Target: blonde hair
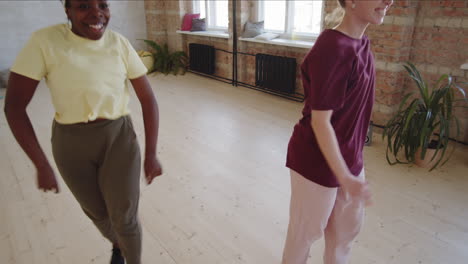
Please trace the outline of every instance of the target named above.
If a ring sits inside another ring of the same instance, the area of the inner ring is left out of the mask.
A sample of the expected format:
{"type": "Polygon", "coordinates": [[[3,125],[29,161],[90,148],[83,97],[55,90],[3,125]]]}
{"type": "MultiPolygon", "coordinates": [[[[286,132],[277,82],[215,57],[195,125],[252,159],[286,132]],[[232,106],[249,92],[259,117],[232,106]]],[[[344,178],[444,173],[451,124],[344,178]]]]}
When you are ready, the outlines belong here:
{"type": "Polygon", "coordinates": [[[345,8],[344,0],[339,0],[340,6],[339,6],[336,8],[330,13],[325,16],[324,23],[325,28],[333,28],[340,24],[345,14],[345,11],[344,6],[345,8]]]}

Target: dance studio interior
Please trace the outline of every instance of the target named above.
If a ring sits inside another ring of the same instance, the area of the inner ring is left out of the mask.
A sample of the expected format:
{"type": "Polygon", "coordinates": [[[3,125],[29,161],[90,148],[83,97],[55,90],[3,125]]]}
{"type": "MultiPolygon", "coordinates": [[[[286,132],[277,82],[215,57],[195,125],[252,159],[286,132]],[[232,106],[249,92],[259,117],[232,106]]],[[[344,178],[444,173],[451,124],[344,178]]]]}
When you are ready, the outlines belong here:
{"type": "MultiPolygon", "coordinates": [[[[339,6],[337,0],[97,0],[108,3],[111,16],[106,30],[117,32],[128,40],[147,69],[147,77],[159,108],[159,130],[156,153],[163,172],[149,185],[144,177],[145,125],[139,99],[128,79],[130,113],[142,157],[138,214],[142,235],[141,264],[281,264],[290,218],[291,186],[290,168],[286,167],[289,140],[311,94],[304,89],[301,66],[321,33],[333,27],[329,19],[339,6]]],[[[363,149],[364,170],[373,203],[366,207],[360,232],[352,243],[349,264],[468,264],[468,53],[468,0],[394,0],[380,25],[370,24],[364,34],[369,39],[375,67],[375,95],[363,149]]],[[[54,117],[56,112],[46,78],[41,79],[27,108],[27,113],[40,146],[55,172],[59,193],[38,189],[36,167],[15,138],[4,113],[11,67],[33,33],[43,28],[59,24],[70,26],[62,0],[15,1],[0,1],[0,108],[0,264],[49,264],[108,263],[112,245],[98,230],[82,209],[60,174],[55,162],[51,142],[54,117]]],[[[311,245],[306,264],[323,263],[324,240],[322,236],[311,245]]],[[[359,6],[362,1],[392,1],[388,0],[345,0],[359,6]]],[[[315,63],[326,65],[331,56],[315,63]]]]}

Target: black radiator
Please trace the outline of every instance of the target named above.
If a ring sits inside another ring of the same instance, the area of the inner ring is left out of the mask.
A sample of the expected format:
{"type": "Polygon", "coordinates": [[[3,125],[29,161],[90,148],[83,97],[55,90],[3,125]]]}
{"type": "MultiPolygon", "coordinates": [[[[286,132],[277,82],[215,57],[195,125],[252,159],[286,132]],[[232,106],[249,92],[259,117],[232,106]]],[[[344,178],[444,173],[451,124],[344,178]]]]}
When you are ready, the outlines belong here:
{"type": "Polygon", "coordinates": [[[255,80],[256,86],[286,93],[294,93],[296,84],[296,59],[292,58],[276,56],[264,54],[256,54],[256,75],[255,80]]]}
{"type": "Polygon", "coordinates": [[[214,74],[215,70],[215,47],[201,44],[191,43],[189,45],[189,66],[191,70],[207,74],[214,74]]]}

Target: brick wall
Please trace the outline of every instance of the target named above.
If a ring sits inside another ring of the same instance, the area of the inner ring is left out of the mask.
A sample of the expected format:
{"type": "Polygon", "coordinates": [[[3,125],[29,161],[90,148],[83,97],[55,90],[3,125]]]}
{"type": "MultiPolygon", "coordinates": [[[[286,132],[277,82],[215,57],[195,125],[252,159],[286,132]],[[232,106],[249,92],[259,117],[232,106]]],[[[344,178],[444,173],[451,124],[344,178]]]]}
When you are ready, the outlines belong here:
{"type": "MultiPolygon", "coordinates": [[[[369,27],[367,33],[372,43],[372,48],[375,55],[377,75],[376,82],[376,100],[372,118],[375,123],[383,125],[393,114],[402,98],[403,94],[414,88],[402,65],[405,61],[413,61],[428,80],[435,80],[443,73],[453,74],[458,81],[467,81],[468,72],[459,69],[461,64],[468,60],[468,1],[462,0],[425,1],[395,0],[394,4],[384,21],[383,25],[369,27]]],[[[195,42],[214,46],[219,49],[232,51],[232,39],[222,39],[181,35],[174,32],[179,28],[184,14],[192,10],[191,1],[179,0],[151,1],[146,0],[148,28],[148,38],[168,42],[171,49],[183,49],[187,51],[188,43],[195,42]]],[[[299,66],[309,49],[288,47],[239,41],[238,46],[239,51],[252,54],[263,53],[296,58],[299,66]]],[[[255,67],[254,57],[241,55],[238,57],[239,75],[239,81],[253,84],[255,67]]],[[[237,16],[238,36],[240,36],[245,22],[252,16],[249,10],[253,7],[254,0],[237,1],[237,16]]],[[[216,74],[231,79],[231,55],[217,51],[217,63],[216,74]]],[[[462,134],[457,138],[468,143],[468,110],[458,107],[456,114],[460,121],[462,134]]],[[[326,0],[324,9],[326,13],[331,12],[337,5],[336,0],[326,0]]],[[[297,91],[302,93],[302,86],[298,66],[297,77],[297,91]]],[[[232,26],[232,14],[229,19],[232,26]]]]}
{"type": "Polygon", "coordinates": [[[400,1],[395,1],[388,13],[382,25],[376,26],[372,25],[368,27],[367,34],[371,41],[372,45],[372,49],[375,55],[377,76],[376,81],[376,99],[372,118],[375,124],[384,125],[396,110],[401,99],[406,90],[405,87],[408,80],[402,64],[410,59],[412,42],[412,37],[414,33],[418,2],[402,0],[400,1]]]}
{"type": "Polygon", "coordinates": [[[145,1],[145,11],[147,27],[147,38],[155,41],[158,43],[166,43],[167,41],[166,4],[167,0],[161,0],[159,1],[145,1]]]}
{"type": "MultiPolygon", "coordinates": [[[[468,70],[462,71],[459,67],[468,60],[468,1],[464,0],[447,1],[421,1],[419,4],[411,53],[410,60],[415,63],[425,77],[429,80],[437,80],[441,74],[451,74],[459,82],[468,82],[468,70]]],[[[455,114],[458,118],[460,122],[461,134],[458,138],[464,142],[468,142],[468,109],[464,108],[455,108],[455,114]]],[[[415,85],[411,85],[406,86],[410,89],[415,85]]],[[[466,90],[468,86],[464,85],[466,90]]]]}

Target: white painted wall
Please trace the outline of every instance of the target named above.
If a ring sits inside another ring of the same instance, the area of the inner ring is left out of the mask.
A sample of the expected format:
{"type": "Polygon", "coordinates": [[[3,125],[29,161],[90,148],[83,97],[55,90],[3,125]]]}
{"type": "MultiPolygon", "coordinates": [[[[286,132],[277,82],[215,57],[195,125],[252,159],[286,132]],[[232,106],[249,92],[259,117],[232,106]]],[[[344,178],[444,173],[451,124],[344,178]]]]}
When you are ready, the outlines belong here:
{"type": "MultiPolygon", "coordinates": [[[[9,1],[0,0],[0,71],[7,69],[12,65],[17,55],[30,36],[32,32],[47,26],[66,22],[66,16],[61,3],[59,0],[37,0],[27,1],[23,0],[9,1]]],[[[144,48],[145,46],[139,39],[146,38],[146,25],[144,5],[144,0],[122,1],[123,0],[115,1],[110,0],[110,5],[111,15],[110,28],[120,33],[129,39],[136,49],[144,48]]]]}

